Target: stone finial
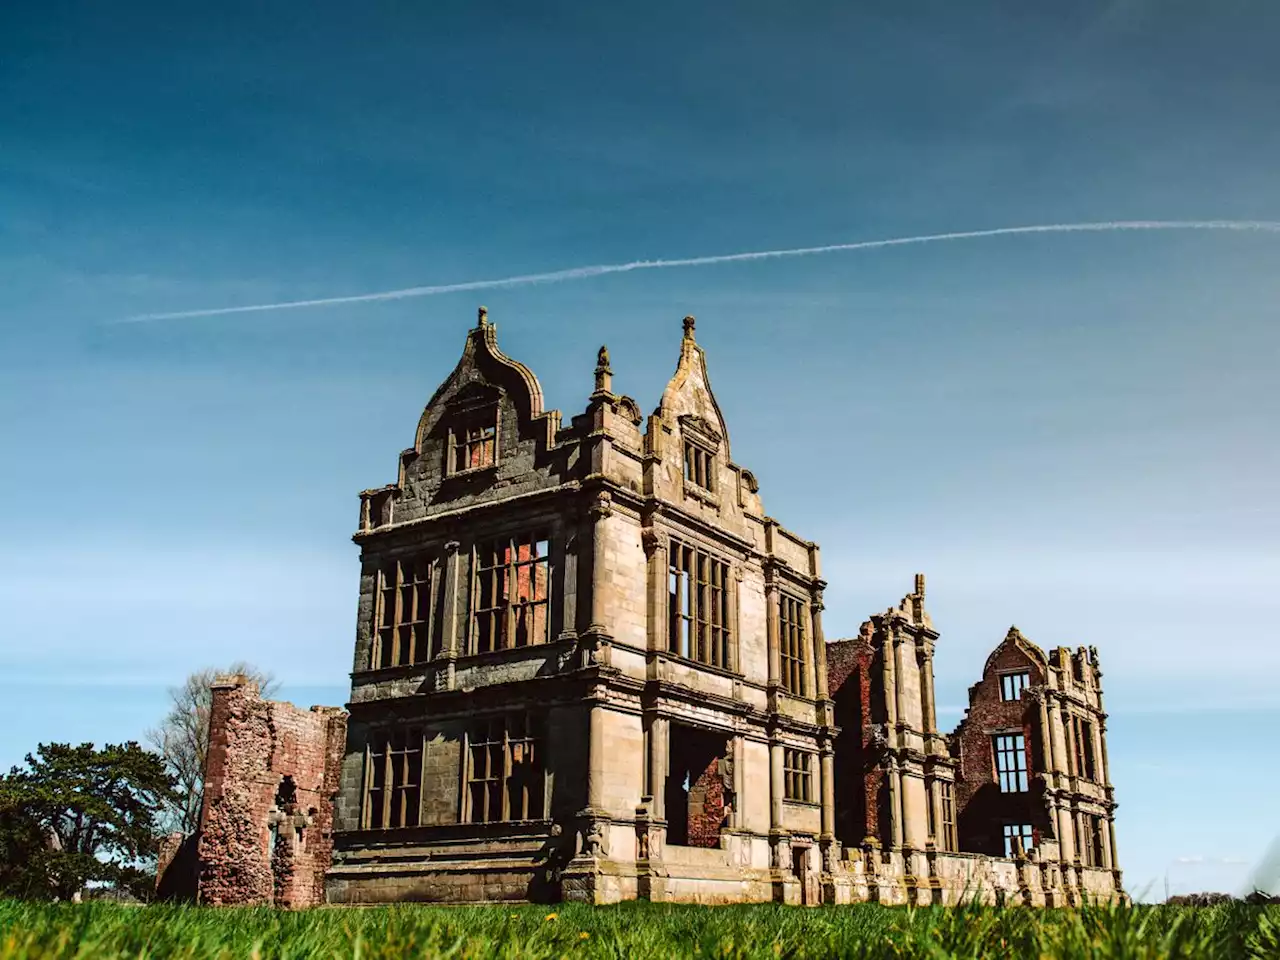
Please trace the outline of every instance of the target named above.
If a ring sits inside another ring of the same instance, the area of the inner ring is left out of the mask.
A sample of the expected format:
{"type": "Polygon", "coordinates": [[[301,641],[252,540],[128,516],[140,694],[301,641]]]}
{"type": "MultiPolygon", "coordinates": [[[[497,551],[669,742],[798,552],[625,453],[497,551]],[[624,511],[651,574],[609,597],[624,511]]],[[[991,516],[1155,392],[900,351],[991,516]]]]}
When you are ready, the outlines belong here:
{"type": "Polygon", "coordinates": [[[925,575],[918,572],[915,576],[915,581],[914,594],[919,597],[923,598],[925,591],[925,575]]]}
{"type": "Polygon", "coordinates": [[[478,309],[477,325],[481,327],[489,326],[488,313],[487,307],[482,305],[478,309]]]}
{"type": "Polygon", "coordinates": [[[684,339],[690,340],[694,340],[695,318],[691,315],[683,317],[683,333],[684,339]]]}
{"type": "Polygon", "coordinates": [[[610,360],[607,346],[602,345],[598,351],[597,364],[594,372],[595,380],[593,398],[611,394],[611,373],[610,360]]]}

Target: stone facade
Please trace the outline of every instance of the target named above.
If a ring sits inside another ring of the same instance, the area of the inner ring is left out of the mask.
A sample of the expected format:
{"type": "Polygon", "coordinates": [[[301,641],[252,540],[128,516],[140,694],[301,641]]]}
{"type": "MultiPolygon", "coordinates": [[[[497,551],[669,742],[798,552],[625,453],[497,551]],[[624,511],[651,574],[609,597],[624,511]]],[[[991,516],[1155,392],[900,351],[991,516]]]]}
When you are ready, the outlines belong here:
{"type": "MultiPolygon", "coordinates": [[[[363,492],[357,534],[361,568],[351,695],[339,773],[322,763],[297,808],[332,817],[332,852],[323,891],[329,903],[525,900],[740,902],[954,902],[965,894],[1058,903],[1066,884],[1099,897],[1119,893],[1119,871],[1075,865],[1069,879],[1047,827],[1013,859],[990,855],[991,828],[973,818],[984,809],[983,709],[992,688],[977,685],[970,716],[951,740],[937,733],[931,657],[938,637],[924,609],[923,577],[901,605],[871,619],[856,640],[825,643],[819,548],[766,515],[754,474],[735,461],[691,318],[685,319],[676,370],[651,415],[613,388],[608,352],[601,348],[586,409],[567,424],[547,409],[532,371],[503,354],[483,307],[457,366],[428,402],[391,485],[363,492]]],[[[272,742],[248,691],[219,687],[218,735],[245,747],[212,752],[201,849],[202,898],[210,902],[271,902],[272,883],[265,833],[282,768],[252,753],[249,741],[272,742]]],[[[1060,829],[1072,816],[1111,810],[1084,802],[1090,787],[1035,769],[1060,829]]],[[[1085,700],[1056,686],[1059,710],[1083,711],[1085,700]]],[[[325,868],[317,845],[306,870],[315,892],[325,868]]],[[[1012,662],[996,657],[983,678],[997,684],[1012,662]]],[[[1047,666],[1027,686],[1029,698],[1049,687],[1047,666]]]]}

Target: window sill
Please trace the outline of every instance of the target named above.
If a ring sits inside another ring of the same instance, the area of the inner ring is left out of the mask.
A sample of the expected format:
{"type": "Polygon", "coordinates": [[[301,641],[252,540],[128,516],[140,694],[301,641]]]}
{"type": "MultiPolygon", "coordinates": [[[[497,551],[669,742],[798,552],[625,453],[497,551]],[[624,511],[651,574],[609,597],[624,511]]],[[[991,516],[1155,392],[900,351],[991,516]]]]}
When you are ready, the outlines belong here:
{"type": "Polygon", "coordinates": [[[821,809],[821,802],[787,799],[784,798],[784,805],[814,809],[821,809]]]}
{"type": "Polygon", "coordinates": [[[706,663],[669,650],[660,652],[661,657],[679,664],[699,669],[734,680],[744,680],[744,673],[706,663]]]}
{"type": "Polygon", "coordinates": [[[486,474],[495,474],[499,465],[495,462],[484,466],[472,467],[460,470],[455,470],[447,472],[444,478],[446,482],[453,480],[463,480],[480,477],[486,474]]]}
{"type": "Polygon", "coordinates": [[[458,666],[482,664],[489,662],[499,662],[510,659],[516,659],[520,654],[527,658],[541,650],[554,651],[573,646],[577,638],[561,637],[554,640],[494,650],[471,653],[459,652],[456,661],[458,666]]]}

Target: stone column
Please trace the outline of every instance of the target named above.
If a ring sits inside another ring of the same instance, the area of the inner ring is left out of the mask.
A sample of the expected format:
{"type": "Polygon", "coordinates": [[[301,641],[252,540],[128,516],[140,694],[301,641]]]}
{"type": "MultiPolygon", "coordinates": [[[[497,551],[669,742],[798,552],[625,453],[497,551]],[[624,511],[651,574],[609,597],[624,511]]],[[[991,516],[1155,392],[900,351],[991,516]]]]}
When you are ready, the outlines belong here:
{"type": "Polygon", "coordinates": [[[662,651],[668,650],[669,640],[667,633],[668,628],[667,603],[669,563],[666,542],[649,526],[642,531],[642,542],[648,556],[649,570],[648,612],[649,622],[648,640],[649,650],[662,651]]]}
{"type": "Polygon", "coordinates": [[[1072,862],[1078,858],[1079,854],[1076,842],[1073,819],[1073,810],[1069,803],[1063,803],[1058,809],[1059,840],[1061,855],[1061,859],[1064,864],[1072,862]]]}
{"type": "Polygon", "coordinates": [[[825,642],[821,615],[824,608],[821,591],[818,591],[811,605],[812,642],[815,682],[814,700],[822,701],[829,698],[829,690],[825,642]]]}
{"type": "Polygon", "coordinates": [[[932,838],[935,846],[938,850],[947,850],[945,833],[943,823],[940,782],[938,778],[934,777],[926,781],[926,785],[934,829],[932,838]]]}
{"type": "Polygon", "coordinates": [[[895,664],[896,654],[896,645],[893,641],[892,630],[886,630],[882,646],[884,692],[888,726],[888,741],[891,746],[897,747],[896,726],[899,716],[897,708],[897,688],[895,664]]]}
{"type": "Polygon", "coordinates": [[[588,700],[589,714],[589,747],[587,785],[587,812],[596,815],[603,814],[605,801],[604,793],[605,765],[604,718],[604,699],[588,700]]]}
{"type": "Polygon", "coordinates": [[[655,819],[665,819],[665,790],[669,750],[669,720],[664,717],[654,716],[650,723],[648,742],[648,778],[651,797],[650,808],[655,819]]]}
{"type": "Polygon", "coordinates": [[[1068,771],[1064,739],[1066,735],[1063,726],[1061,708],[1056,699],[1051,693],[1048,708],[1051,741],[1055,773],[1064,774],[1068,771]]]}
{"type": "Polygon", "coordinates": [[[778,831],[782,829],[783,819],[783,804],[785,796],[784,769],[784,746],[776,740],[770,744],[771,827],[771,831],[778,831]]]}
{"type": "Polygon", "coordinates": [[[1102,770],[1102,776],[1104,785],[1109,791],[1112,785],[1110,777],[1109,764],[1106,741],[1106,725],[1104,719],[1099,718],[1098,723],[1098,731],[1100,747],[1100,759],[1102,770]]]}
{"type": "Polygon", "coordinates": [[[443,564],[444,576],[442,627],[443,631],[440,658],[444,660],[443,669],[436,672],[435,685],[437,689],[453,689],[456,682],[456,660],[460,653],[460,640],[458,628],[458,601],[461,577],[459,548],[461,543],[451,539],[444,545],[445,553],[443,564]]]}
{"type": "Polygon", "coordinates": [[[780,665],[779,618],[779,607],[780,589],[772,569],[767,569],[765,589],[766,605],[766,617],[768,656],[768,685],[773,688],[780,684],[781,669],[780,665]]]}
{"type": "Polygon", "coordinates": [[[587,512],[591,522],[592,557],[590,615],[588,633],[599,636],[608,636],[607,617],[607,587],[608,579],[605,567],[605,520],[613,514],[610,494],[606,491],[598,492],[587,512]]]}
{"type": "Polygon", "coordinates": [[[891,835],[893,849],[901,849],[904,842],[901,773],[896,758],[891,758],[887,774],[887,780],[889,792],[889,814],[891,818],[891,835]]]}
{"type": "Polygon", "coordinates": [[[937,724],[934,679],[933,656],[934,651],[932,641],[926,638],[923,642],[924,655],[920,663],[920,668],[922,685],[924,733],[928,741],[938,732],[937,724]]]}
{"type": "Polygon", "coordinates": [[[834,764],[833,749],[830,743],[823,745],[820,759],[821,775],[821,800],[822,804],[821,823],[821,833],[823,841],[829,841],[834,838],[835,819],[834,800],[834,764]]]}
{"type": "Polygon", "coordinates": [[[1119,872],[1119,863],[1116,844],[1113,815],[1108,814],[1102,820],[1106,833],[1105,838],[1105,846],[1109,860],[1108,867],[1114,872],[1119,872]]]}
{"type": "MultiPolygon", "coordinates": [[[[1038,707],[1040,728],[1041,756],[1042,771],[1048,779],[1052,777],[1054,765],[1051,752],[1052,748],[1048,709],[1045,694],[1041,691],[1035,691],[1038,707]]],[[[1053,782],[1051,778],[1048,785],[1053,787],[1053,782]]]]}

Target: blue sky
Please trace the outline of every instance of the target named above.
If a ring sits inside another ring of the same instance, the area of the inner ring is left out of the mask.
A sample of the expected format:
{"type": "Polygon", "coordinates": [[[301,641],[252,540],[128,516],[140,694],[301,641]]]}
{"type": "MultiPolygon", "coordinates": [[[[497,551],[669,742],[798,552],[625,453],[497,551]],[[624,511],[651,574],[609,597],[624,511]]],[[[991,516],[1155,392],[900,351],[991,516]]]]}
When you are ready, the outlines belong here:
{"type": "Polygon", "coordinates": [[[986,654],[1013,622],[1041,646],[1096,644],[1104,665],[1122,866],[1134,892],[1238,887],[1278,831],[1274,734],[1280,722],[1278,435],[1274,381],[1280,342],[1280,235],[1194,232],[1021,236],[636,274],[390,302],[133,324],[111,322],[132,315],[344,295],[639,259],[685,257],[1039,223],[1143,219],[1280,219],[1280,125],[1275,124],[1280,6],[1244,0],[1231,4],[1158,3],[548,4],[311,4],[220,4],[203,15],[161,4],[8,4],[0,13],[0,546],[0,766],[44,740],[134,738],[163,713],[165,689],[195,667],[246,658],[274,671],[297,701],[342,703],[354,634],[357,491],[390,481],[423,404],[455,362],[478,302],[487,302],[505,350],[529,364],[566,417],[586,403],[597,346],[609,343],[617,387],[652,408],[676,360],[682,315],[694,313],[738,461],[756,471],[770,514],[823,545],[830,637],[850,634],[925,572],[939,629],[938,692],[953,724],[986,654]]]}

